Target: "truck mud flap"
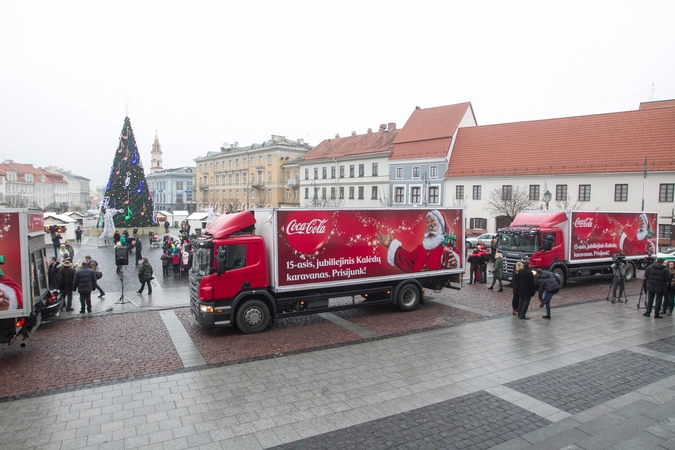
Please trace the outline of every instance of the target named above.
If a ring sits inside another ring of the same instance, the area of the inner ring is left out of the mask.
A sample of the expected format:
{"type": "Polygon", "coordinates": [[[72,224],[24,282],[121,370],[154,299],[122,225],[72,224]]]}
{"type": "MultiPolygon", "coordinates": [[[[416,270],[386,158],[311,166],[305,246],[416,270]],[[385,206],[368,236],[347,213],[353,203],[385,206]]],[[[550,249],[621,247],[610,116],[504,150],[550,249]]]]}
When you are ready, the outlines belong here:
{"type": "Polygon", "coordinates": [[[17,334],[14,338],[9,344],[11,346],[18,336],[22,336],[22,340],[19,347],[25,348],[27,345],[29,340],[36,331],[42,322],[41,314],[37,314],[39,315],[33,317],[29,317],[24,325],[17,334]]]}

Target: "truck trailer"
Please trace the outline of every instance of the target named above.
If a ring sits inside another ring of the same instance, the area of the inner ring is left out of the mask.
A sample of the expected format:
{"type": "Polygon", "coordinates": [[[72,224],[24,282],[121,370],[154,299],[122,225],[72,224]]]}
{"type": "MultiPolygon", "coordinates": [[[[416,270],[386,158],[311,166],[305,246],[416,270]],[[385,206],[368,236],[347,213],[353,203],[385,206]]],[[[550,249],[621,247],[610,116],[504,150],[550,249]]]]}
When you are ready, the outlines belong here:
{"type": "Polygon", "coordinates": [[[26,345],[29,339],[39,326],[43,319],[59,312],[64,301],[49,290],[47,272],[48,265],[45,242],[44,218],[42,211],[23,209],[4,209],[0,210],[0,344],[12,344],[19,341],[22,347],[26,345]]]}
{"type": "Polygon", "coordinates": [[[372,209],[260,209],[218,216],[192,243],[195,252],[189,276],[191,312],[198,323],[209,328],[235,326],[245,333],[256,333],[264,330],[273,319],[384,304],[396,304],[403,311],[414,310],[423,299],[424,289],[440,290],[445,287],[460,289],[452,282],[458,282],[464,270],[463,247],[465,231],[462,208],[416,209],[372,209]]]}
{"type": "Polygon", "coordinates": [[[613,275],[611,266],[615,255],[624,255],[627,261],[626,280],[632,279],[635,275],[639,261],[656,252],[658,240],[657,232],[658,214],[641,212],[571,211],[544,211],[524,211],[518,214],[510,226],[498,229],[498,250],[504,255],[504,267],[502,279],[509,281],[513,279],[513,270],[517,262],[529,259],[531,268],[550,270],[564,283],[573,279],[589,279],[601,277],[609,277],[613,275]]]}

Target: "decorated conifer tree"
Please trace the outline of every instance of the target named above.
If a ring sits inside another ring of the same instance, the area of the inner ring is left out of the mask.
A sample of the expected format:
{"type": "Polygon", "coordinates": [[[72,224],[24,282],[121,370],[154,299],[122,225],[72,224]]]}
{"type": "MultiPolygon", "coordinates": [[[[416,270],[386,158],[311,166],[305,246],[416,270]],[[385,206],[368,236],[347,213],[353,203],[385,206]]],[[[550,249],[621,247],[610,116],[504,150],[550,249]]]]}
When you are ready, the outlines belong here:
{"type": "Polygon", "coordinates": [[[156,225],[153,200],[149,190],[129,117],[125,117],[124,125],[119,139],[119,143],[114,157],[106,190],[102,203],[102,211],[105,215],[106,210],[115,210],[119,213],[113,214],[114,227],[144,227],[156,225]]]}

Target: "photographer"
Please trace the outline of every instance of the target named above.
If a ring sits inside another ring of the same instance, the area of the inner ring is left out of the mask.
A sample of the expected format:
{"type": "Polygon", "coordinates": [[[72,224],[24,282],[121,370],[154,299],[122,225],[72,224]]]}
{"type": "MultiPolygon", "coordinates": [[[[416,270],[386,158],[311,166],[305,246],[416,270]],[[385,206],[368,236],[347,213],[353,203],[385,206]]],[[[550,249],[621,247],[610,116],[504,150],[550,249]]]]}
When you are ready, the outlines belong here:
{"type": "Polygon", "coordinates": [[[613,258],[614,260],[611,266],[613,273],[613,281],[611,289],[612,303],[619,301],[624,297],[625,291],[626,272],[627,266],[626,257],[622,254],[616,254],[613,258]],[[619,294],[617,298],[617,288],[619,290],[619,294]]]}

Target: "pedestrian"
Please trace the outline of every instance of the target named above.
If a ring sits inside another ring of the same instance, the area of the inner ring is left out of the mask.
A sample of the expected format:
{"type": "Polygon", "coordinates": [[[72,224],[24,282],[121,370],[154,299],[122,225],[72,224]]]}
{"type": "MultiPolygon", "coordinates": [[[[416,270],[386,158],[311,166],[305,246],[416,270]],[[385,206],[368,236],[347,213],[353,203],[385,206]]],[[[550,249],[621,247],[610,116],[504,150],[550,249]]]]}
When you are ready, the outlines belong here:
{"type": "Polygon", "coordinates": [[[76,243],[81,244],[83,230],[78,226],[75,231],[76,239],[76,243]]]}
{"type": "Polygon", "coordinates": [[[490,259],[493,263],[496,257],[497,250],[498,236],[494,236],[490,243],[490,259]]]}
{"type": "Polygon", "coordinates": [[[66,259],[70,259],[70,254],[67,249],[65,245],[66,244],[60,244],[60,247],[58,253],[58,262],[62,262],[66,259]]]}
{"type": "Polygon", "coordinates": [[[147,282],[148,291],[148,295],[152,295],[152,280],[154,279],[153,274],[153,269],[147,258],[148,257],[144,257],[140,266],[138,270],[138,278],[140,283],[141,281],[141,286],[137,293],[142,294],[144,288],[147,282]]]}
{"type": "Polygon", "coordinates": [[[169,268],[172,264],[172,259],[168,252],[164,251],[160,259],[161,259],[162,264],[163,276],[165,277],[169,275],[169,268]]]}
{"type": "Polygon", "coordinates": [[[519,319],[528,320],[530,319],[526,316],[530,303],[531,299],[537,291],[537,284],[530,268],[530,264],[527,260],[523,262],[523,268],[518,272],[519,298],[518,315],[519,319]]]}
{"type": "Polygon", "coordinates": [[[48,267],[48,281],[50,289],[59,289],[57,278],[58,272],[58,265],[57,261],[55,257],[50,257],[48,267]]]}
{"type": "Polygon", "coordinates": [[[123,266],[128,264],[128,249],[124,246],[121,241],[114,245],[117,266],[116,271],[117,275],[123,270],[123,266]],[[123,264],[117,264],[117,260],[122,260],[127,261],[123,264]]]}
{"type": "Polygon", "coordinates": [[[105,292],[103,290],[100,286],[98,282],[102,277],[102,272],[99,270],[97,261],[92,259],[88,254],[85,258],[85,262],[88,262],[89,267],[94,271],[97,281],[95,289],[99,292],[98,298],[102,298],[105,296],[105,292]]]}
{"type": "Polygon", "coordinates": [[[671,277],[667,287],[665,306],[663,307],[663,311],[665,314],[667,310],[667,316],[672,316],[673,310],[675,306],[675,261],[670,260],[672,261],[668,261],[667,266],[671,277]]]}
{"type": "Polygon", "coordinates": [[[469,285],[474,284],[478,284],[480,275],[479,270],[481,259],[479,253],[478,248],[475,248],[472,253],[467,259],[470,265],[470,278],[469,285]]]}
{"type": "Polygon", "coordinates": [[[54,225],[52,229],[55,232],[51,234],[52,244],[53,242],[53,247],[55,252],[55,256],[58,260],[59,256],[58,253],[60,249],[62,236],[57,231],[56,233],[56,228],[54,225]]]}
{"type": "Polygon", "coordinates": [[[90,267],[83,264],[82,268],[78,269],[73,277],[72,288],[73,291],[78,290],[80,297],[80,306],[81,304],[80,312],[81,314],[85,313],[85,310],[90,313],[92,312],[91,298],[91,294],[96,288],[96,276],[94,271],[90,267]]]}
{"type": "Polygon", "coordinates": [[[518,279],[517,275],[523,267],[523,263],[519,261],[516,264],[514,269],[512,281],[511,280],[513,290],[512,303],[512,311],[513,315],[518,315],[519,297],[519,290],[518,279]]]}
{"type": "Polygon", "coordinates": [[[614,303],[618,300],[619,302],[624,295],[626,276],[626,269],[627,265],[624,255],[618,254],[614,256],[614,260],[611,266],[613,273],[613,280],[611,289],[612,297],[612,303],[614,303]],[[617,298],[617,290],[620,292],[617,298]]]}
{"type": "Polygon", "coordinates": [[[173,268],[173,272],[174,276],[180,275],[180,264],[181,258],[177,251],[174,250],[171,257],[172,259],[173,268]]]}
{"type": "Polygon", "coordinates": [[[667,291],[667,288],[671,278],[669,270],[665,267],[663,258],[657,258],[656,262],[647,267],[644,273],[644,287],[648,294],[647,300],[646,311],[643,315],[650,318],[653,305],[654,307],[654,318],[663,318],[660,314],[663,298],[667,291]],[[656,301],[654,305],[654,299],[656,301]]]}
{"type": "Polygon", "coordinates": [[[188,248],[189,248],[187,244],[183,246],[183,250],[181,256],[181,260],[183,271],[187,274],[189,269],[188,266],[189,258],[190,254],[188,248]]]}
{"type": "Polygon", "coordinates": [[[164,223],[165,234],[169,232],[169,228],[170,226],[168,221],[167,219],[164,223]]]}
{"type": "Polygon", "coordinates": [[[143,258],[142,255],[142,244],[140,239],[135,239],[135,245],[136,265],[140,264],[143,258]]]}
{"type": "Polygon", "coordinates": [[[72,246],[70,241],[66,240],[65,243],[65,247],[68,252],[70,261],[74,261],[75,251],[73,247],[72,246]]]}
{"type": "Polygon", "coordinates": [[[541,317],[545,319],[551,319],[550,302],[553,296],[554,295],[559,292],[561,285],[555,274],[547,270],[537,269],[537,273],[538,297],[540,301],[540,308],[546,305],[546,315],[541,317]]]}
{"type": "Polygon", "coordinates": [[[492,271],[493,279],[491,286],[487,289],[492,290],[497,280],[499,281],[499,288],[498,292],[503,292],[503,287],[501,278],[503,274],[503,256],[501,253],[497,252],[494,257],[494,266],[492,271]]]}
{"type": "Polygon", "coordinates": [[[121,238],[120,233],[117,231],[115,231],[113,235],[113,245],[116,246],[116,244],[120,242],[121,238]]]}
{"type": "Polygon", "coordinates": [[[70,260],[66,258],[59,266],[57,278],[61,297],[66,300],[65,305],[67,311],[73,311],[72,305],[73,285],[74,276],[76,272],[70,260]]]}
{"type": "Polygon", "coordinates": [[[484,246],[482,251],[479,246],[479,255],[481,259],[479,264],[480,276],[480,284],[487,284],[487,265],[490,258],[490,255],[485,251],[484,246]]]}

